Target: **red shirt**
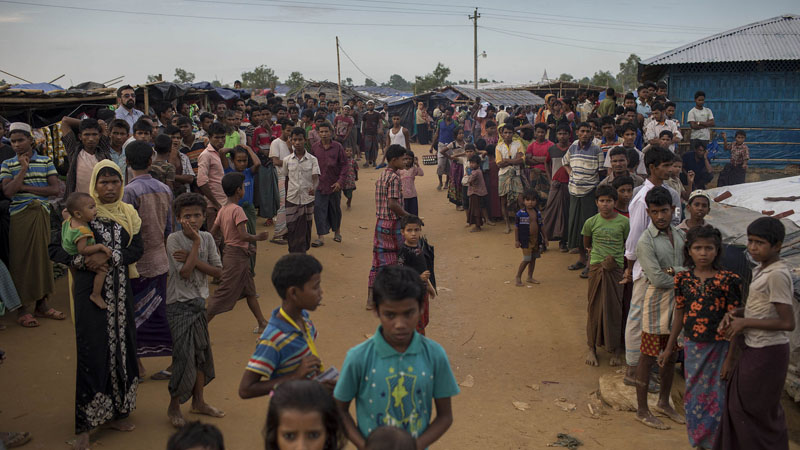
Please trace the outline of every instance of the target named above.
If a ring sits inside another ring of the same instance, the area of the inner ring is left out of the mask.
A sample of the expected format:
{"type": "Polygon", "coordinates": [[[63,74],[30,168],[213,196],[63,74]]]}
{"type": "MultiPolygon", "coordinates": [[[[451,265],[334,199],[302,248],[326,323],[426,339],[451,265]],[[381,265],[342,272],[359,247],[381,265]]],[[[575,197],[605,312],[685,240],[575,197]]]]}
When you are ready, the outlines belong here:
{"type": "Polygon", "coordinates": [[[530,167],[535,168],[545,171],[546,169],[546,164],[549,164],[551,158],[548,150],[554,143],[548,140],[543,141],[545,142],[540,143],[534,140],[527,148],[526,153],[532,156],[537,157],[547,157],[546,163],[536,163],[530,167]]]}

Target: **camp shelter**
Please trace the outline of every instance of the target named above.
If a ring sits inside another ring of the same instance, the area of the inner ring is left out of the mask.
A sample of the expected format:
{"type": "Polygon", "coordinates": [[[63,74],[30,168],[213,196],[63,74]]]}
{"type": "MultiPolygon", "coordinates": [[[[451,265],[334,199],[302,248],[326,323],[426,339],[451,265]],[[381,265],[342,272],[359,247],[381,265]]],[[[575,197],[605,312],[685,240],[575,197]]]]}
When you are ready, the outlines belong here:
{"type": "MultiPolygon", "coordinates": [[[[11,122],[18,121],[29,123],[35,128],[43,127],[60,121],[63,116],[76,114],[99,107],[105,107],[116,102],[116,93],[114,88],[96,87],[89,89],[74,87],[66,89],[58,85],[46,83],[25,84],[0,86],[0,116],[11,122]]],[[[97,83],[92,84],[102,86],[97,83]]]]}
{"type": "Polygon", "coordinates": [[[800,15],[784,15],[752,23],[704,38],[641,61],[638,68],[638,75],[641,81],[666,80],[669,86],[668,97],[677,104],[676,118],[686,125],[686,116],[694,104],[694,92],[705,91],[705,105],[713,111],[716,124],[715,132],[725,131],[731,140],[736,130],[746,131],[752,165],[770,165],[777,166],[800,163],[800,15]]]}
{"type": "Polygon", "coordinates": [[[390,115],[399,114],[402,126],[408,129],[412,136],[416,134],[415,114],[418,102],[423,102],[428,107],[432,102],[449,101],[450,99],[442,93],[432,91],[388,103],[388,107],[390,115]]]}
{"type": "Polygon", "coordinates": [[[504,105],[507,106],[536,106],[544,104],[544,99],[530,92],[524,90],[506,89],[477,89],[460,86],[449,86],[442,89],[439,93],[445,96],[451,101],[457,103],[465,104],[474,102],[476,98],[480,97],[482,101],[491,103],[496,106],[504,105]]]}
{"type": "MultiPolygon", "coordinates": [[[[339,100],[339,88],[337,83],[325,81],[309,81],[300,86],[292,89],[285,95],[288,97],[302,98],[307,94],[314,98],[318,98],[320,93],[325,93],[328,100],[339,100]]],[[[360,93],[351,86],[341,85],[342,99],[345,103],[350,99],[361,100],[365,102],[373,98],[369,97],[371,96],[360,93]]]]}
{"type": "Polygon", "coordinates": [[[586,83],[582,83],[574,81],[569,81],[553,80],[551,81],[545,81],[541,83],[521,86],[513,89],[525,90],[535,94],[543,98],[548,94],[552,94],[559,98],[576,98],[578,91],[585,90],[592,90],[601,93],[608,87],[592,85],[586,83]]]}

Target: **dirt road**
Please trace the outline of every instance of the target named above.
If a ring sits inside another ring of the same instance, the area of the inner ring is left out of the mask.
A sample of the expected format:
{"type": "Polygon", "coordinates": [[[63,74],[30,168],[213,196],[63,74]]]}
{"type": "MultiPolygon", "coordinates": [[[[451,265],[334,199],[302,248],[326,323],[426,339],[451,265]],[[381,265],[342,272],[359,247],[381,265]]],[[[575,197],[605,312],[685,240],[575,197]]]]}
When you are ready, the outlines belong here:
{"type": "MultiPolygon", "coordinates": [[[[428,336],[444,345],[459,383],[471,374],[475,386],[463,388],[454,401],[455,424],[434,448],[451,449],[539,449],[556,440],[557,433],[569,433],[585,443],[580,449],[674,449],[689,448],[683,427],[661,432],[645,428],[634,420],[633,413],[612,412],[594,419],[587,408],[588,395],[597,389],[599,375],[615,371],[608,367],[608,355],[601,351],[601,368],[585,367],[586,282],[565,268],[575,257],[550,250],[537,263],[536,276],[543,284],[533,287],[514,287],[513,276],[522,256],[502,227],[486,227],[483,233],[467,233],[464,215],[447,202],[445,193],[436,191],[435,167],[425,166],[426,176],[417,179],[421,214],[426,221],[424,231],[436,249],[436,275],[442,293],[432,304],[428,336]],[[577,405],[576,411],[564,412],[553,403],[559,397],[577,405]],[[512,406],[513,401],[527,402],[531,408],[521,412],[512,406]],[[528,387],[530,383],[541,386],[537,392],[528,387]]],[[[44,321],[39,329],[22,329],[13,322],[14,314],[0,319],[9,329],[0,332],[0,346],[8,353],[8,361],[0,367],[0,430],[29,430],[35,438],[25,449],[66,449],[65,442],[72,437],[74,411],[75,341],[71,322],[44,321]]],[[[364,308],[374,225],[374,183],[380,171],[362,168],[351,211],[344,211],[343,241],[340,245],[329,239],[324,247],[310,251],[323,262],[323,304],[312,316],[320,332],[318,346],[326,363],[340,367],[347,350],[375,332],[378,320],[364,308]]],[[[262,433],[268,399],[242,400],[237,396],[238,383],[257,336],[252,333],[255,322],[243,301],[231,312],[216,317],[210,327],[217,377],[206,389],[206,400],[227,412],[225,418],[207,420],[223,430],[227,449],[263,449],[262,433]]],[[[168,400],[167,382],[147,380],[139,389],[137,408],[131,418],[138,428],[130,434],[104,430],[93,435],[99,449],[162,449],[172,431],[166,416],[168,400]]],[[[286,247],[260,242],[256,283],[264,313],[280,305],[269,278],[274,261],[286,251],[286,247]]],[[[784,401],[793,441],[800,441],[800,407],[784,401]]],[[[66,279],[59,280],[54,306],[67,312],[66,279]]],[[[144,360],[149,374],[169,365],[167,358],[144,360]]],[[[187,419],[200,418],[189,414],[187,405],[183,406],[187,419]]]]}

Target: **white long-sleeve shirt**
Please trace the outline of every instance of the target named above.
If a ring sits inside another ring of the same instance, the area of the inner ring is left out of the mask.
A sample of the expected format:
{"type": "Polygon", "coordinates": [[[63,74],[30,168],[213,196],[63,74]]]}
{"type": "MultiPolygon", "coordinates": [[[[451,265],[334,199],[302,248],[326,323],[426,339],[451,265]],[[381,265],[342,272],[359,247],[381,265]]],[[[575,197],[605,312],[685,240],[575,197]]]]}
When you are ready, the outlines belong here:
{"type": "MultiPolygon", "coordinates": [[[[647,193],[655,186],[648,178],[638,189],[635,193],[633,198],[629,206],[629,220],[630,230],[625,245],[625,259],[635,262],[632,269],[632,276],[634,281],[641,277],[643,272],[636,255],[636,247],[641,236],[650,223],[650,219],[647,212],[647,206],[645,200],[647,193]]],[[[681,203],[679,194],[673,189],[666,185],[662,184],[671,194],[673,203],[678,209],[681,203]]],[[[673,215],[672,224],[676,226],[680,223],[680,216],[673,215]]]]}

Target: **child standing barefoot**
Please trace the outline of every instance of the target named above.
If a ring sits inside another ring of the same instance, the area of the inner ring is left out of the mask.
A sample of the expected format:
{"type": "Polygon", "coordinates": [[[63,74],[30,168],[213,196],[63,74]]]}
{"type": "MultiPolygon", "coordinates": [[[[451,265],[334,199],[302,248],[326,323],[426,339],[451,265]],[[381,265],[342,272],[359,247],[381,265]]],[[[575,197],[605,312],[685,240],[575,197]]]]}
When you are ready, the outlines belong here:
{"type": "Polygon", "coordinates": [[[754,270],[746,306],[727,313],[720,326],[727,338],[732,339],[740,333],[744,335],[744,343],[737,345],[739,352],[729,352],[722,369],[722,376],[728,380],[726,403],[714,445],[714,450],[763,449],[788,449],[788,435],[786,419],[780,402],[789,362],[789,333],[795,329],[793,305],[793,287],[790,269],[779,256],[785,235],[785,228],[779,220],[771,217],[761,217],[747,227],[749,253],[760,265],[754,270]],[[734,357],[734,353],[740,353],[737,363],[734,357]]]}
{"type": "Polygon", "coordinates": [[[715,436],[725,404],[725,384],[721,376],[725,359],[728,353],[729,343],[717,327],[727,313],[739,307],[741,303],[742,289],[741,279],[734,273],[719,269],[722,255],[720,231],[709,225],[692,228],[687,235],[684,251],[685,262],[689,269],[675,274],[675,310],[670,338],[665,349],[658,357],[657,362],[662,367],[671,357],[681,330],[684,330],[684,342],[686,391],[684,397],[689,441],[693,448],[711,449],[715,436]]]}
{"type": "Polygon", "coordinates": [[[432,248],[421,234],[422,221],[418,216],[408,215],[400,219],[400,227],[404,241],[398,252],[398,264],[412,268],[420,275],[421,280],[426,287],[426,292],[420,314],[420,318],[415,331],[425,336],[425,329],[429,321],[429,301],[436,296],[434,271],[432,255],[432,248]]]}
{"type": "Polygon", "coordinates": [[[473,232],[480,232],[484,217],[482,208],[483,200],[488,194],[483,176],[482,170],[480,169],[481,159],[478,155],[473,155],[470,159],[469,163],[471,171],[468,183],[468,193],[469,202],[468,215],[468,225],[475,225],[475,229],[471,230],[473,232]]]}
{"type": "Polygon", "coordinates": [[[415,215],[419,215],[419,211],[418,198],[414,179],[418,176],[424,176],[424,172],[419,165],[418,160],[411,150],[407,150],[406,159],[406,168],[398,171],[401,181],[403,193],[404,209],[410,214],[415,215]]]}
{"type": "MultiPolygon", "coordinates": [[[[66,208],[71,216],[62,223],[62,246],[66,252],[73,256],[79,254],[86,256],[101,252],[105,253],[111,258],[111,250],[104,245],[95,243],[93,232],[88,228],[88,223],[94,220],[96,216],[96,207],[95,202],[89,194],[74,191],[67,199],[66,208]]],[[[107,309],[107,305],[103,299],[101,293],[107,272],[103,270],[98,270],[94,278],[93,289],[89,299],[103,310],[107,309]]]]}
{"type": "Polygon", "coordinates": [[[522,196],[524,207],[517,212],[516,217],[515,240],[515,247],[522,249],[523,255],[523,259],[520,265],[515,278],[517,286],[523,286],[521,278],[526,266],[528,269],[528,276],[525,282],[533,284],[539,284],[539,282],[533,278],[533,274],[535,267],[535,260],[540,257],[539,247],[541,243],[541,215],[537,207],[538,201],[536,192],[531,190],[526,190],[522,196]]]}
{"type": "Polygon", "coordinates": [[[265,430],[265,449],[272,450],[316,449],[323,450],[338,450],[344,447],[346,440],[343,427],[333,397],[315,380],[292,380],[284,383],[274,390],[274,394],[270,400],[265,430]]]}

